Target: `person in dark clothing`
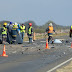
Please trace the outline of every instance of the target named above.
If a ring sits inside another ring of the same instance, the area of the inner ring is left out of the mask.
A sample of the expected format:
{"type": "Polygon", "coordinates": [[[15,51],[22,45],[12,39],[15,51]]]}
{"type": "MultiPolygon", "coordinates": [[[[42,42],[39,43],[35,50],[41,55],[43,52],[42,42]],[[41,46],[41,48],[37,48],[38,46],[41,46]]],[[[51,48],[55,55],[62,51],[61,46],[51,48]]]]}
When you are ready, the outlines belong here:
{"type": "Polygon", "coordinates": [[[33,31],[32,27],[32,23],[29,23],[28,33],[27,34],[29,39],[29,43],[32,43],[33,31]]]}
{"type": "Polygon", "coordinates": [[[8,30],[7,35],[7,41],[10,45],[11,44],[11,40],[12,36],[11,35],[11,31],[13,27],[13,23],[11,21],[10,23],[7,27],[8,30]]]}
{"type": "Polygon", "coordinates": [[[72,36],[72,26],[70,26],[70,30],[69,35],[70,39],[72,36]]]}
{"type": "Polygon", "coordinates": [[[46,32],[48,35],[48,43],[49,43],[51,39],[53,42],[53,38],[52,35],[53,37],[53,32],[55,32],[55,29],[54,31],[52,23],[50,23],[48,29],[47,27],[46,32]]]}
{"type": "Polygon", "coordinates": [[[17,25],[13,25],[13,27],[11,31],[12,39],[12,44],[16,44],[17,32],[19,35],[18,30],[18,29],[17,25]]]}

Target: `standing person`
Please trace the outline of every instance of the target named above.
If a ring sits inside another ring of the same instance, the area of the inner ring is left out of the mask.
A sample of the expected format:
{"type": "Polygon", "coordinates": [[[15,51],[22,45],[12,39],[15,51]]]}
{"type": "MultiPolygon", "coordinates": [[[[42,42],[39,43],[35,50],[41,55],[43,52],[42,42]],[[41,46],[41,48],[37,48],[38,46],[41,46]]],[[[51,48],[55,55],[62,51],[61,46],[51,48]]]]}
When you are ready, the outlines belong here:
{"type": "Polygon", "coordinates": [[[28,33],[27,34],[29,39],[29,43],[32,43],[33,31],[32,27],[32,23],[29,23],[28,33]]]}
{"type": "Polygon", "coordinates": [[[12,39],[12,44],[16,44],[16,40],[18,31],[18,26],[14,24],[11,31],[12,39]]]}
{"type": "Polygon", "coordinates": [[[11,32],[13,26],[13,23],[11,21],[8,27],[8,32],[12,33],[11,32]]]}
{"type": "Polygon", "coordinates": [[[69,36],[72,37],[72,26],[70,26],[70,31],[69,36]]]}
{"type": "Polygon", "coordinates": [[[53,34],[53,30],[55,32],[54,28],[53,27],[52,23],[51,22],[46,30],[47,35],[48,33],[48,43],[49,43],[51,39],[53,42],[53,36],[52,38],[53,34]]]}
{"type": "Polygon", "coordinates": [[[22,40],[24,39],[24,36],[26,28],[24,24],[23,23],[20,27],[20,29],[22,40]]]}
{"type": "Polygon", "coordinates": [[[20,24],[18,24],[18,29],[20,35],[20,24]]]}
{"type": "Polygon", "coordinates": [[[10,22],[7,28],[8,29],[7,36],[7,41],[10,45],[11,44],[11,40],[12,36],[11,37],[11,32],[13,25],[13,24],[14,23],[10,22]]]}
{"type": "Polygon", "coordinates": [[[3,44],[6,43],[7,37],[7,26],[6,28],[7,24],[8,23],[4,23],[3,26],[2,30],[1,28],[2,34],[2,42],[3,44]]]}

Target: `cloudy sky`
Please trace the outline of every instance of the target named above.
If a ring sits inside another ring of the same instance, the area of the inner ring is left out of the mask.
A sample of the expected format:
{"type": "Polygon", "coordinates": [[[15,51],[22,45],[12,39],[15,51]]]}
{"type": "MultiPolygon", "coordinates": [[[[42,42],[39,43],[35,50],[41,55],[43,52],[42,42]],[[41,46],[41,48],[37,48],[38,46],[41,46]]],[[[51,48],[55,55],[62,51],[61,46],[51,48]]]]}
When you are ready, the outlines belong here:
{"type": "Polygon", "coordinates": [[[72,25],[72,0],[0,0],[0,21],[4,20],[8,20],[14,22],[24,22],[30,20],[36,21],[34,22],[38,25],[43,25],[44,24],[50,20],[54,21],[55,23],[61,25],[66,25],[64,26],[69,25],[69,26],[72,25]]]}

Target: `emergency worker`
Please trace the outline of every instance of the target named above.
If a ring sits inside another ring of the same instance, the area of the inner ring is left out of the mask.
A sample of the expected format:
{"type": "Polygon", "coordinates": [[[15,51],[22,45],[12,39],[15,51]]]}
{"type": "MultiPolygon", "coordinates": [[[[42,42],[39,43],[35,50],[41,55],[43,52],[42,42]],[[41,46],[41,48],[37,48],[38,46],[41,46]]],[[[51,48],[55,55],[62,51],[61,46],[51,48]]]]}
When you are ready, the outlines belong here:
{"type": "Polygon", "coordinates": [[[11,21],[7,27],[8,32],[7,33],[7,41],[10,45],[12,42],[11,41],[12,35],[11,37],[11,32],[13,25],[13,23],[11,21]]]}
{"type": "Polygon", "coordinates": [[[18,29],[20,35],[20,24],[18,24],[18,29]]]}
{"type": "Polygon", "coordinates": [[[13,23],[11,21],[8,28],[8,32],[11,32],[13,25],[13,23]]]}
{"type": "Polygon", "coordinates": [[[46,30],[47,35],[48,33],[48,43],[49,43],[51,39],[53,42],[53,38],[52,35],[53,37],[53,32],[55,32],[55,31],[53,27],[52,23],[51,22],[46,30]]]}
{"type": "Polygon", "coordinates": [[[32,27],[32,23],[29,23],[28,33],[27,34],[29,39],[29,43],[32,43],[33,31],[32,27]]]}
{"type": "Polygon", "coordinates": [[[24,36],[26,28],[24,24],[23,23],[20,27],[20,29],[22,40],[24,39],[24,36]]]}
{"type": "Polygon", "coordinates": [[[70,31],[69,36],[72,37],[72,26],[70,26],[70,31]]]}
{"type": "Polygon", "coordinates": [[[12,39],[12,44],[16,44],[17,32],[19,35],[18,30],[18,26],[14,24],[11,31],[12,39]]]}
{"type": "Polygon", "coordinates": [[[7,26],[6,28],[7,24],[8,23],[4,23],[3,26],[2,30],[1,28],[2,36],[2,42],[3,44],[6,43],[7,37],[7,26]]]}

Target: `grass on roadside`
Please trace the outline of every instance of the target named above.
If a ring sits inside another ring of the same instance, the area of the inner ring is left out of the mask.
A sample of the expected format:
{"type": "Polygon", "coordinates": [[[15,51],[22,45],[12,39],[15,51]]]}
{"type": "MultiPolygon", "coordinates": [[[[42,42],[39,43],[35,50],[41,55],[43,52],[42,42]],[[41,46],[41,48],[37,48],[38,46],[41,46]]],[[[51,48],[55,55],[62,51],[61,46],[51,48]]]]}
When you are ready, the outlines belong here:
{"type": "Polygon", "coordinates": [[[57,68],[56,72],[72,72],[72,61],[71,63],[58,69],[57,68]]]}
{"type": "MultiPolygon", "coordinates": [[[[43,35],[40,35],[36,36],[36,40],[39,39],[48,38],[48,35],[46,35],[46,36],[42,34],[43,35]]],[[[68,33],[61,33],[57,34],[54,34],[53,37],[60,36],[68,35],[68,33]]],[[[29,40],[28,37],[24,37],[24,41],[28,41],[29,40]]]]}

